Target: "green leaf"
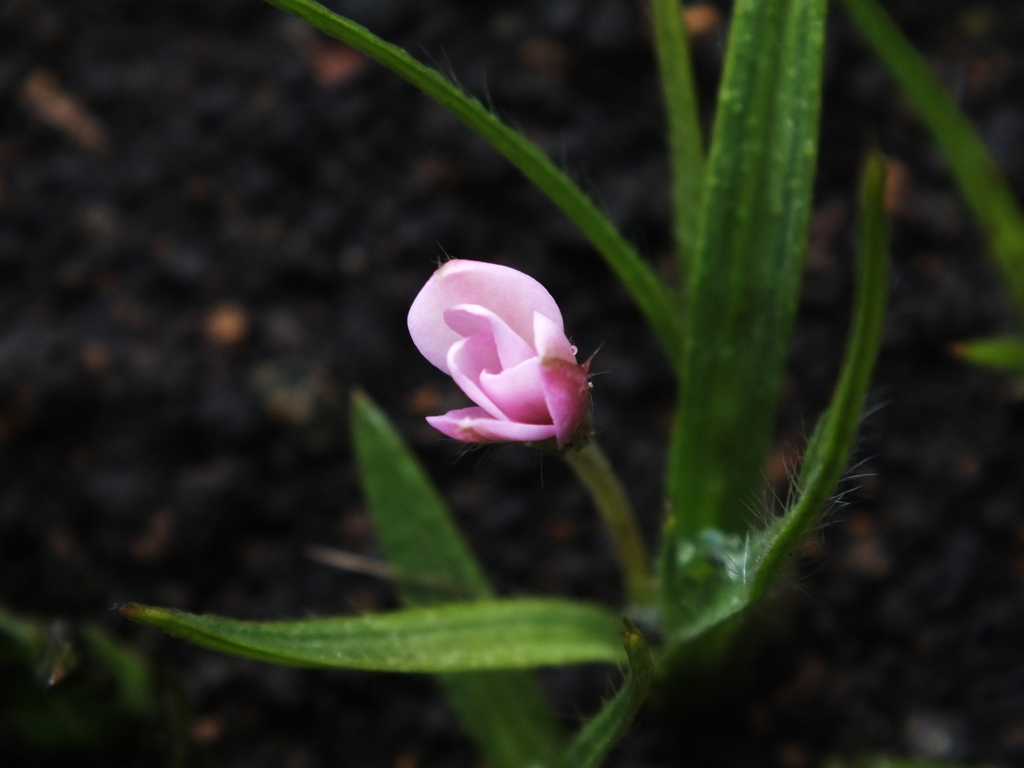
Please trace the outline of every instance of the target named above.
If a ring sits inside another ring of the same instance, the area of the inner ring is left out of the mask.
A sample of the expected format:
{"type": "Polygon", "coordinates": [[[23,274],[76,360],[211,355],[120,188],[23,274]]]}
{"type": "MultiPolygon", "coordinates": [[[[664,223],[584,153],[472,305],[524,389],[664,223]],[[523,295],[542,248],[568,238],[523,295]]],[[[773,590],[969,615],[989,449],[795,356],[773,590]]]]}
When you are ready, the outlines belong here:
{"type": "Polygon", "coordinates": [[[514,165],[564,213],[584,233],[632,295],[660,341],[667,356],[675,364],[678,360],[680,338],[678,318],[669,291],[609,220],[565,173],[556,167],[539,147],[500,120],[476,99],[466,94],[437,71],[418,62],[402,49],[379,38],[363,27],[310,0],[266,0],[271,4],[301,18],[325,33],[342,41],[401,76],[456,116],[514,165]]]}
{"type": "Polygon", "coordinates": [[[1009,373],[1024,374],[1024,338],[1008,336],[968,341],[956,344],[953,348],[953,353],[960,358],[974,364],[1009,373]]]}
{"type": "Polygon", "coordinates": [[[750,600],[755,601],[765,594],[784,569],[792,552],[819,518],[845,468],[856,437],[868,384],[881,340],[888,289],[888,229],[883,204],[885,177],[885,159],[876,153],[867,160],[861,190],[859,273],[852,321],[853,325],[841,376],[831,405],[819,421],[807,447],[797,483],[799,496],[791,509],[767,531],[760,543],[756,562],[751,571],[750,600]]]}
{"type": "Polygon", "coordinates": [[[681,277],[685,277],[687,261],[695,251],[702,193],[704,164],[703,141],[690,52],[680,0],[652,0],[651,5],[654,40],[665,104],[668,127],[668,140],[673,178],[674,232],[681,277]]]}
{"type": "Polygon", "coordinates": [[[569,768],[597,768],[609,752],[625,735],[645,700],[654,675],[654,665],[645,639],[636,627],[624,619],[625,629],[623,636],[624,644],[629,664],[628,673],[622,687],[611,701],[593,718],[588,722],[574,740],[567,753],[566,764],[569,768]]]}
{"type": "MultiPolygon", "coordinates": [[[[668,490],[675,516],[673,535],[685,539],[708,527],[741,533],[751,522],[750,504],[760,498],[762,465],[769,446],[797,299],[808,230],[819,120],[826,0],[737,0],[705,181],[700,237],[688,276],[682,385],[668,468],[668,490]]],[[[672,542],[665,548],[663,583],[671,585],[672,542]]]]}
{"type": "MultiPolygon", "coordinates": [[[[396,584],[403,602],[410,606],[430,606],[463,597],[467,599],[488,599],[494,595],[482,571],[453,522],[448,509],[399,434],[384,415],[363,393],[355,392],[352,403],[353,436],[367,500],[387,558],[396,569],[410,574],[427,575],[456,586],[456,590],[427,589],[413,581],[396,584]]],[[[535,764],[553,764],[563,749],[564,737],[534,676],[525,670],[438,675],[438,680],[445,691],[447,699],[483,753],[496,768],[515,768],[535,764]]]]}
{"type": "Polygon", "coordinates": [[[733,534],[712,530],[678,540],[671,552],[674,592],[663,596],[664,611],[675,618],[660,663],[666,674],[713,668],[737,639],[740,628],[751,627],[752,607],[765,596],[787,566],[790,555],[819,517],[844,469],[855,437],[871,372],[880,343],[888,285],[887,227],[883,207],[885,159],[875,154],[866,163],[861,189],[859,276],[846,355],[831,406],[819,420],[802,461],[795,502],[782,518],[762,533],[733,534]]]}
{"type": "Polygon", "coordinates": [[[486,764],[495,768],[521,768],[525,766],[556,766],[565,737],[552,715],[534,676],[527,671],[506,670],[493,672],[450,673],[436,676],[448,703],[486,759],[486,764]]]}
{"type": "Polygon", "coordinates": [[[550,599],[519,599],[452,604],[434,608],[414,608],[386,614],[266,622],[246,621],[129,603],[121,608],[121,614],[134,621],[154,626],[199,645],[233,655],[289,666],[425,673],[534,668],[539,666],[599,662],[619,663],[624,660],[618,634],[619,617],[602,608],[582,603],[550,599]]]}
{"type": "Polygon", "coordinates": [[[909,98],[944,153],[965,200],[977,218],[1016,301],[1020,313],[1024,314],[1024,216],[1007,182],[979,136],[920,54],[903,34],[876,0],[845,0],[847,11],[909,98]]]}
{"type": "Polygon", "coordinates": [[[382,547],[389,563],[400,572],[415,577],[407,580],[398,579],[396,585],[403,603],[409,606],[424,606],[469,599],[488,599],[494,596],[483,572],[451,518],[445,503],[403,440],[380,409],[362,392],[354,391],[352,398],[352,419],[353,439],[363,487],[382,547]]]}

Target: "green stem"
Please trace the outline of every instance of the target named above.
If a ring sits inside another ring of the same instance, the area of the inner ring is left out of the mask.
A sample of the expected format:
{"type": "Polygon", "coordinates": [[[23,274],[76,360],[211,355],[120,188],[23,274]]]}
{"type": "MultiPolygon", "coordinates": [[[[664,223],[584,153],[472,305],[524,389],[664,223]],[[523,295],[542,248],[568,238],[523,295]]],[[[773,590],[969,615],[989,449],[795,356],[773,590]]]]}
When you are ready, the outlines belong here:
{"type": "Polygon", "coordinates": [[[651,605],[654,600],[653,584],[648,557],[632,508],[621,483],[608,460],[595,441],[591,441],[579,448],[573,448],[562,453],[563,458],[568,462],[589,492],[609,532],[621,563],[630,604],[635,607],[651,605]]]}

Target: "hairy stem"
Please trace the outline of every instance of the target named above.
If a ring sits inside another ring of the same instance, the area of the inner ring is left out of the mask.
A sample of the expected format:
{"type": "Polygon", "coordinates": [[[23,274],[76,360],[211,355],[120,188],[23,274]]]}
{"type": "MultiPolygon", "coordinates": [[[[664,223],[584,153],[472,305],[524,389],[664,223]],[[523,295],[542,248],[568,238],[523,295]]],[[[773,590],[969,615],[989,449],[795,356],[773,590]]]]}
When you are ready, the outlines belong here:
{"type": "Polygon", "coordinates": [[[562,456],[570,465],[589,492],[607,528],[617,552],[622,567],[630,604],[635,607],[650,605],[654,599],[652,576],[646,549],[631,506],[624,489],[607,458],[596,443],[592,441],[580,447],[565,451],[562,456]]]}

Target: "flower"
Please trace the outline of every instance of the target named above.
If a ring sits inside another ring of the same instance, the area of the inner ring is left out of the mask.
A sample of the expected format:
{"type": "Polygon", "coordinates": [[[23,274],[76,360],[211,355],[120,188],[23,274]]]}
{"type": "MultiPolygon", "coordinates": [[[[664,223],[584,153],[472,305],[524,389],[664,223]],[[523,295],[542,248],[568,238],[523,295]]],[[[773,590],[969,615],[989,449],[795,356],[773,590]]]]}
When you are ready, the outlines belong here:
{"type": "Polygon", "coordinates": [[[477,406],[450,411],[446,415],[427,417],[428,422],[446,435],[467,442],[530,442],[554,439],[559,449],[572,441],[589,410],[588,363],[577,364],[574,348],[565,336],[561,314],[553,298],[539,282],[515,269],[491,263],[454,259],[443,264],[427,282],[410,307],[408,325],[413,342],[427,360],[451,376],[477,406]]]}

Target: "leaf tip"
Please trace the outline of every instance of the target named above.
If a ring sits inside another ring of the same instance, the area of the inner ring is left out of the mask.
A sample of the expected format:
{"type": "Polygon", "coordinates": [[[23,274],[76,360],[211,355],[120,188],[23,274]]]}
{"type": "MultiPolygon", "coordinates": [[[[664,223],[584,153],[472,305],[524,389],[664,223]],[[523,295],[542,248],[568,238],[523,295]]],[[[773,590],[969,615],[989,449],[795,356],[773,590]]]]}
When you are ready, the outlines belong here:
{"type": "Polygon", "coordinates": [[[133,602],[129,602],[120,606],[118,610],[121,616],[133,622],[147,624],[155,624],[162,614],[166,617],[166,611],[159,608],[156,608],[133,602]]]}
{"type": "Polygon", "coordinates": [[[140,614],[144,612],[144,606],[133,602],[129,602],[120,606],[118,609],[118,613],[123,617],[130,620],[137,621],[140,619],[140,614]]]}

